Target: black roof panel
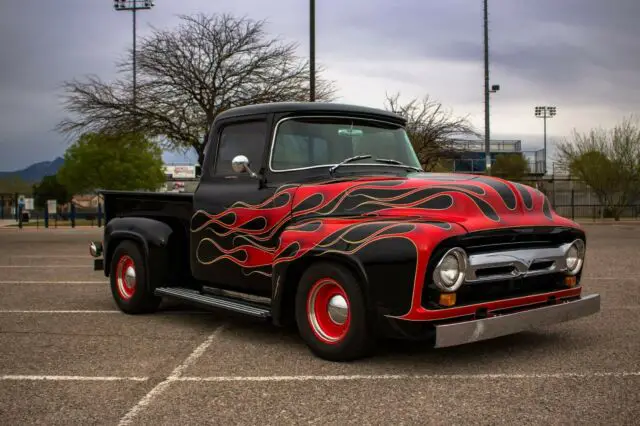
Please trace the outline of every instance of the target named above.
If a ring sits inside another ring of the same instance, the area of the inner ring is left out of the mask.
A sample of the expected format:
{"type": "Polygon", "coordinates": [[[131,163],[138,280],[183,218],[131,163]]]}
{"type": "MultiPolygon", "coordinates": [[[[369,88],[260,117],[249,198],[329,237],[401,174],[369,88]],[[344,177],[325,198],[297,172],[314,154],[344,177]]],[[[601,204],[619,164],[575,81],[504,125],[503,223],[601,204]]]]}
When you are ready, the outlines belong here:
{"type": "Polygon", "coordinates": [[[329,113],[333,112],[338,114],[351,113],[360,115],[375,116],[405,125],[406,121],[405,118],[392,112],[381,109],[355,105],[326,102],[275,102],[273,103],[266,103],[237,107],[225,111],[219,114],[215,119],[222,119],[242,115],[290,112],[319,113],[329,113]]]}

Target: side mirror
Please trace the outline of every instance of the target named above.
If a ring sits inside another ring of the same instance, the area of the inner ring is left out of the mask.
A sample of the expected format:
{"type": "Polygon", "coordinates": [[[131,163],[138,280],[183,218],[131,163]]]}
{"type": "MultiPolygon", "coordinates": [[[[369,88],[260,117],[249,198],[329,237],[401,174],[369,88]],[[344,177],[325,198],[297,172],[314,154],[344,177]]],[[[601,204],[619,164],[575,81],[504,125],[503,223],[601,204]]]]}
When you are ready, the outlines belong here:
{"type": "Polygon", "coordinates": [[[232,163],[232,169],[237,173],[248,172],[252,178],[258,177],[249,167],[249,161],[247,157],[243,155],[238,155],[233,158],[232,163]]]}

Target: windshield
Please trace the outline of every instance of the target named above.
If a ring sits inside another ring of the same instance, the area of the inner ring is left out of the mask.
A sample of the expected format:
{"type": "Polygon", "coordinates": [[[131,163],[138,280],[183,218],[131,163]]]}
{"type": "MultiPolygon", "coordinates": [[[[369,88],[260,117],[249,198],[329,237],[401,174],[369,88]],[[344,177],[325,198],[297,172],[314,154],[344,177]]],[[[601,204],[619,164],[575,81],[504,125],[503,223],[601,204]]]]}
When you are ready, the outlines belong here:
{"type": "Polygon", "coordinates": [[[314,117],[289,119],[282,121],[278,126],[273,148],[270,166],[272,170],[281,171],[335,165],[348,158],[359,155],[371,155],[371,158],[354,161],[349,164],[373,164],[385,167],[391,166],[374,160],[379,159],[395,160],[409,166],[421,168],[408,136],[403,128],[394,124],[363,119],[314,117]]]}

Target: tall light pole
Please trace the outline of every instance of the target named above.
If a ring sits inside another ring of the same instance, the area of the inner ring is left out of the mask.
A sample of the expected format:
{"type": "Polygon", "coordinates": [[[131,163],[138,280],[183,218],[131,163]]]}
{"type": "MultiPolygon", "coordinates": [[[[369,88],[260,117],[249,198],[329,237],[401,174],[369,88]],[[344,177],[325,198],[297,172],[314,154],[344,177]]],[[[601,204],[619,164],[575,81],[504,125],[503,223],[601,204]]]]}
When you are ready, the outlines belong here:
{"type": "Polygon", "coordinates": [[[309,15],[310,21],[310,35],[309,39],[310,43],[310,101],[315,103],[315,0],[310,0],[309,6],[310,16],[309,15]]]}
{"type": "Polygon", "coordinates": [[[136,93],[137,89],[136,78],[136,10],[146,10],[151,9],[154,5],[154,1],[136,0],[113,0],[113,6],[116,11],[131,11],[133,19],[133,106],[136,107],[136,93]]]}
{"type": "Polygon", "coordinates": [[[488,0],[483,0],[484,8],[484,91],[485,113],[485,149],[486,175],[490,174],[491,163],[490,150],[490,93],[494,93],[501,89],[499,85],[493,85],[489,89],[489,51],[488,28],[488,0]]]}
{"type": "Polygon", "coordinates": [[[538,118],[542,118],[544,123],[544,173],[546,176],[547,170],[547,128],[546,124],[547,118],[553,118],[556,114],[556,106],[535,106],[535,116],[538,118]]]}

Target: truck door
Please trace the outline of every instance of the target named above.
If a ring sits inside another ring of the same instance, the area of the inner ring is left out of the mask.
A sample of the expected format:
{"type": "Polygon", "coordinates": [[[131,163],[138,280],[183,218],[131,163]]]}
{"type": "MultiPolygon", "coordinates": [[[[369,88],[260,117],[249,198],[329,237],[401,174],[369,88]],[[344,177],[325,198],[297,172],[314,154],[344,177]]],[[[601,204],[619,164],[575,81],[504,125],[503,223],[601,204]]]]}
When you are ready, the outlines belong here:
{"type": "Polygon", "coordinates": [[[267,115],[228,119],[216,125],[202,173],[200,185],[194,195],[194,212],[191,223],[191,267],[194,277],[209,283],[213,286],[231,290],[243,291],[269,297],[271,293],[271,265],[274,245],[278,238],[264,240],[264,235],[268,236],[267,219],[272,222],[274,218],[264,217],[275,213],[268,205],[277,188],[263,184],[260,179],[245,172],[235,172],[232,167],[232,159],[238,155],[244,155],[249,159],[251,170],[260,176],[268,151],[270,132],[270,122],[267,115]]]}

